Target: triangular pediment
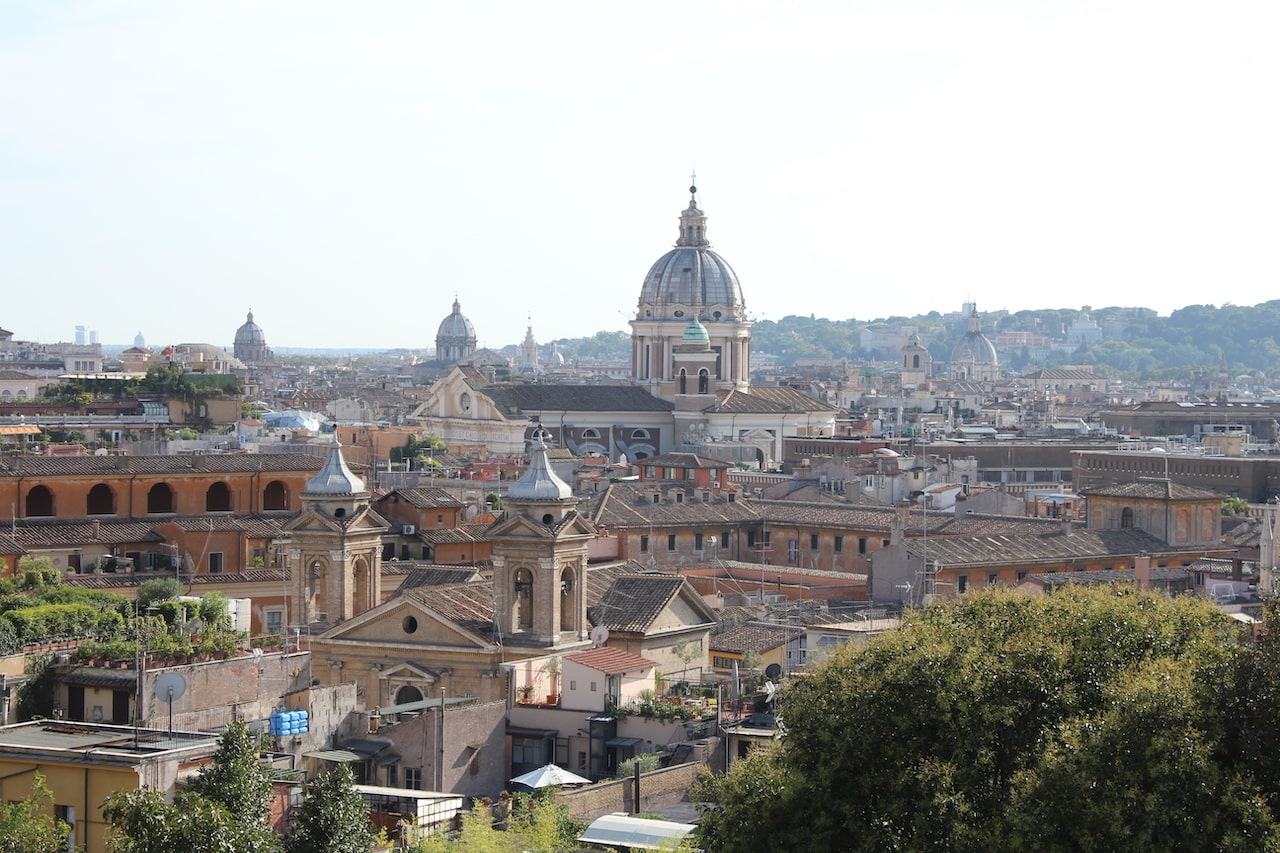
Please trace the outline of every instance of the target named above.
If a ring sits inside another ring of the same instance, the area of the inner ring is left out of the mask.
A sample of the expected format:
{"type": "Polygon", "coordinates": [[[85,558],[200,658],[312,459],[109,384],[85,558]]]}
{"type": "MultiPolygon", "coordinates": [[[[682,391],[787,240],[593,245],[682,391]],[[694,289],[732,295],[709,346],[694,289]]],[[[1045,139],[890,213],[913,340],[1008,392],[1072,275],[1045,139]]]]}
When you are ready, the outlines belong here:
{"type": "Polygon", "coordinates": [[[334,532],[341,532],[344,527],[335,519],[322,512],[312,509],[305,509],[285,522],[282,526],[282,530],[288,531],[319,530],[334,532]]]}
{"type": "Polygon", "coordinates": [[[550,527],[524,515],[513,515],[499,521],[486,532],[490,541],[499,537],[514,538],[528,538],[549,541],[580,536],[594,536],[597,531],[593,524],[575,511],[570,513],[557,525],[550,527]]]}
{"type": "Polygon", "coordinates": [[[355,618],[344,622],[326,631],[319,639],[348,642],[356,642],[392,648],[406,644],[427,647],[440,646],[476,648],[486,648],[492,644],[487,639],[443,616],[412,596],[401,596],[393,599],[355,618]]]}
{"type": "Polygon", "coordinates": [[[329,532],[350,534],[368,532],[382,533],[392,527],[383,517],[366,505],[358,507],[347,519],[338,519],[317,508],[305,508],[282,525],[284,531],[295,531],[318,530],[329,532]]]}
{"type": "Polygon", "coordinates": [[[379,679],[410,679],[426,681],[428,683],[433,683],[440,677],[438,673],[408,661],[386,667],[379,675],[379,679]]]}

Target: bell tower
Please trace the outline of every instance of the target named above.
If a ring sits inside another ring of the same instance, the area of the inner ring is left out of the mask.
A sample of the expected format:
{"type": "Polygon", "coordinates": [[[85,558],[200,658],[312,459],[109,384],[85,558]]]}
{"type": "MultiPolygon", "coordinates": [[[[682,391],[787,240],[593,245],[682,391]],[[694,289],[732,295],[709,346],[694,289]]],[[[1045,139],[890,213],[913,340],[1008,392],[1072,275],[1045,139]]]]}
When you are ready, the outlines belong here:
{"type": "Polygon", "coordinates": [[[522,477],[510,486],[505,499],[506,516],[489,531],[493,545],[495,616],[504,643],[552,648],[585,640],[588,635],[585,588],[588,543],[596,534],[594,526],[578,513],[570,486],[558,477],[547,461],[547,448],[540,433],[530,447],[530,465],[522,477]]]}
{"type": "Polygon", "coordinates": [[[355,475],[346,464],[339,444],[335,444],[322,468],[306,485],[300,496],[303,509],[283,527],[290,535],[290,620],[295,624],[322,623],[332,625],[354,617],[379,604],[381,599],[381,536],[391,526],[370,508],[371,495],[362,479],[355,475]]]}

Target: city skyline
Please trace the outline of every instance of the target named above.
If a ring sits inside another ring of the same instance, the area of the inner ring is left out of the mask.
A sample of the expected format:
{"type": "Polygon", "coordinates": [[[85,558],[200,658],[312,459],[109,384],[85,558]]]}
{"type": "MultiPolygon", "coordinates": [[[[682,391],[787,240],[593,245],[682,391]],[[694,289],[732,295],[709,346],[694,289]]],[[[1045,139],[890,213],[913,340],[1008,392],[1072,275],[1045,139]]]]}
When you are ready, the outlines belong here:
{"type": "Polygon", "coordinates": [[[735,269],[755,319],[811,314],[845,320],[953,310],[971,300],[983,311],[1140,305],[1165,313],[1188,304],[1260,303],[1274,284],[1279,169],[1270,156],[1280,120],[1263,108],[1280,65],[1267,43],[1280,11],[1258,2],[1207,11],[1191,3],[1083,3],[1060,7],[991,2],[954,8],[942,3],[780,11],[766,5],[661,3],[635,10],[580,4],[473,8],[391,4],[358,11],[336,4],[165,5],[88,3],[9,5],[0,39],[0,74],[21,84],[0,89],[0,275],[7,297],[0,325],[27,341],[71,340],[78,324],[97,331],[103,344],[128,344],[139,330],[153,346],[197,340],[227,346],[250,309],[273,348],[430,348],[456,294],[485,348],[518,343],[530,323],[539,342],[628,328],[646,269],[673,244],[694,168],[711,244],[735,269]]]}

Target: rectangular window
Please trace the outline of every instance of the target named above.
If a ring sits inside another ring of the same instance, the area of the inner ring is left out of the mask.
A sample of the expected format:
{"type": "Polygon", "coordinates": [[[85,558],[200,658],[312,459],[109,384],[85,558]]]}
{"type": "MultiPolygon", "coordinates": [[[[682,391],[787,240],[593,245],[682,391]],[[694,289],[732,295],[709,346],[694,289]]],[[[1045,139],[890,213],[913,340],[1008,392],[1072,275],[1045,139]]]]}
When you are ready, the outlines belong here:
{"type": "Polygon", "coordinates": [[[1028,573],[1026,570],[1019,570],[1017,573],[1017,580],[1020,582],[1026,578],[1028,573]]]}
{"type": "Polygon", "coordinates": [[[959,593],[963,593],[967,591],[968,579],[967,575],[959,575],[957,578],[957,589],[959,593]]]}
{"type": "Polygon", "coordinates": [[[675,503],[683,503],[684,496],[684,492],[675,492],[675,503]]]}
{"type": "Polygon", "coordinates": [[[393,764],[387,766],[387,783],[388,787],[398,787],[398,782],[397,765],[393,764]]]}
{"type": "Polygon", "coordinates": [[[809,536],[809,546],[810,550],[818,550],[819,546],[819,535],[815,533],[811,533],[809,536]]]}
{"type": "Polygon", "coordinates": [[[211,552],[208,556],[208,565],[210,573],[221,573],[224,567],[223,556],[223,552],[211,552]]]}
{"type": "Polygon", "coordinates": [[[727,499],[730,504],[736,502],[736,494],[732,491],[727,493],[727,499]]]}
{"type": "Polygon", "coordinates": [[[265,619],[265,632],[269,634],[277,634],[281,633],[283,628],[284,614],[283,608],[271,608],[264,611],[265,619]]]}
{"type": "Polygon", "coordinates": [[[788,540],[788,560],[793,563],[798,562],[798,541],[795,537],[788,540]]]}
{"type": "Polygon", "coordinates": [[[421,768],[409,767],[405,769],[405,788],[415,790],[421,790],[422,782],[422,772],[421,768]]]}
{"type": "Polygon", "coordinates": [[[590,684],[590,689],[589,687],[590,692],[598,692],[598,683],[595,681],[591,681],[590,684]]]}
{"type": "Polygon", "coordinates": [[[762,547],[767,548],[771,547],[771,531],[765,530],[762,535],[762,547]]]}
{"type": "Polygon", "coordinates": [[[702,551],[704,546],[704,540],[703,533],[697,531],[694,535],[694,546],[695,550],[702,551]]]}
{"type": "Polygon", "coordinates": [[[641,553],[648,553],[649,549],[649,536],[646,534],[641,534],[639,544],[639,549],[641,553]]]}
{"type": "Polygon", "coordinates": [[[988,573],[987,582],[989,586],[995,585],[999,583],[999,578],[998,573],[991,572],[993,573],[988,573]]]}
{"type": "Polygon", "coordinates": [[[444,522],[444,515],[442,514],[438,514],[437,517],[437,523],[439,524],[443,524],[444,522]]]}
{"type": "Polygon", "coordinates": [[[842,553],[843,549],[843,535],[835,535],[833,538],[833,549],[834,553],[842,553]]]}
{"type": "Polygon", "coordinates": [[[712,661],[713,667],[721,669],[731,669],[735,660],[738,659],[720,656],[713,656],[712,661]]]}
{"type": "Polygon", "coordinates": [[[858,553],[861,555],[865,555],[867,552],[867,545],[868,541],[866,537],[859,537],[858,542],[858,553]]]}
{"type": "Polygon", "coordinates": [[[749,549],[755,547],[756,543],[756,532],[753,530],[747,530],[747,546],[749,549]]]}
{"type": "Polygon", "coordinates": [[[569,682],[569,688],[572,692],[577,690],[577,684],[576,679],[571,679],[569,682]]]}
{"type": "Polygon", "coordinates": [[[676,551],[676,534],[668,534],[667,539],[667,551],[676,551]]]}

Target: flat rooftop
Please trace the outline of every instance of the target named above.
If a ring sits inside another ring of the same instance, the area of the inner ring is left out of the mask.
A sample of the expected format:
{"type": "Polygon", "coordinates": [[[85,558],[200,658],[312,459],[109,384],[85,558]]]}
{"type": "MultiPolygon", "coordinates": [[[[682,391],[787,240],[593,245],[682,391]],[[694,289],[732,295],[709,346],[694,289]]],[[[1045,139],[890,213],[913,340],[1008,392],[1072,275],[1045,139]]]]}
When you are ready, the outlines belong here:
{"type": "Polygon", "coordinates": [[[86,757],[91,751],[95,757],[137,760],[169,752],[193,749],[216,749],[217,736],[205,733],[163,730],[101,724],[50,720],[42,720],[0,727],[0,753],[27,752],[86,757]]]}

